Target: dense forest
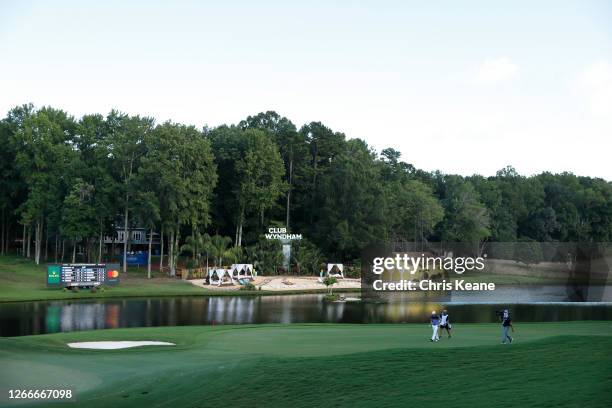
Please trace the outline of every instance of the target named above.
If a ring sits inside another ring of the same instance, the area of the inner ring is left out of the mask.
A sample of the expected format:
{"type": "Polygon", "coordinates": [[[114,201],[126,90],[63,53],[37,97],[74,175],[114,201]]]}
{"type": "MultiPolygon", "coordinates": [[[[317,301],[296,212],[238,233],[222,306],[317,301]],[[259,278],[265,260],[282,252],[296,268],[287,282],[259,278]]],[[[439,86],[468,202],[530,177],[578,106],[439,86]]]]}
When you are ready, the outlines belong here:
{"type": "Polygon", "coordinates": [[[259,262],[264,269],[277,262],[281,244],[262,237],[269,227],[286,227],[289,231],[303,234],[304,240],[294,242],[292,265],[301,273],[312,273],[323,260],[351,262],[359,257],[361,249],[372,242],[417,241],[481,242],[486,241],[612,241],[612,183],[603,179],[546,173],[528,177],[521,176],[511,167],[503,168],[490,178],[477,175],[464,177],[420,170],[403,160],[399,151],[389,148],[377,153],[361,139],[351,139],[317,121],[298,128],[288,119],[272,111],[251,116],[237,124],[201,129],[173,122],[156,124],[153,119],[111,111],[106,117],[97,113],[76,119],[60,109],[25,105],[13,108],[0,123],[0,182],[1,252],[18,252],[39,261],[75,258],[77,244],[89,261],[102,258],[103,236],[114,234],[115,229],[145,228],[162,236],[163,265],[173,274],[179,258],[198,263],[209,254],[216,263],[241,258],[259,262]]]}

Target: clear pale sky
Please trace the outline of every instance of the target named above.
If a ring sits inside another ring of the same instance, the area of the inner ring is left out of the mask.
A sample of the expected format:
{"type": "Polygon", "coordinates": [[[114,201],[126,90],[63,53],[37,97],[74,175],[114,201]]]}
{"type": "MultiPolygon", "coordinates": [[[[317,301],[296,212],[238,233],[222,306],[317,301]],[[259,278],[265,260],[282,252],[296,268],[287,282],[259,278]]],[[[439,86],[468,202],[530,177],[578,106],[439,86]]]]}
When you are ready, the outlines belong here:
{"type": "Polygon", "coordinates": [[[16,105],[29,102],[61,108],[78,117],[85,113],[108,113],[112,107],[130,113],[202,126],[235,123],[249,115],[273,109],[299,125],[318,120],[350,137],[361,137],[378,150],[391,146],[403,152],[403,159],[425,170],[439,169],[449,173],[491,175],[509,163],[526,176],[546,170],[612,179],[612,1],[579,1],[480,1],[348,2],[228,1],[206,2],[102,1],[0,1],[0,115],[16,105]]]}

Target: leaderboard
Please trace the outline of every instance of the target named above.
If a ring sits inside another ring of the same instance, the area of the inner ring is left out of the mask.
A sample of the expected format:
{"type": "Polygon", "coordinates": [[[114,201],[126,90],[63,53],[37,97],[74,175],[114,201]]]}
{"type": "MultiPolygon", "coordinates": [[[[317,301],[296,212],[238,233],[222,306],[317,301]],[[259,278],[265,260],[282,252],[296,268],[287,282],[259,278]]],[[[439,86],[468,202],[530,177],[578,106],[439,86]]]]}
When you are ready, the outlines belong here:
{"type": "Polygon", "coordinates": [[[106,265],[102,264],[90,265],[80,264],[61,265],[61,283],[67,284],[72,283],[82,284],[87,285],[105,281],[106,265]]]}
{"type": "Polygon", "coordinates": [[[60,265],[49,265],[47,269],[47,283],[49,286],[70,287],[92,287],[104,284],[113,285],[119,282],[119,264],[62,264],[60,265]]]}

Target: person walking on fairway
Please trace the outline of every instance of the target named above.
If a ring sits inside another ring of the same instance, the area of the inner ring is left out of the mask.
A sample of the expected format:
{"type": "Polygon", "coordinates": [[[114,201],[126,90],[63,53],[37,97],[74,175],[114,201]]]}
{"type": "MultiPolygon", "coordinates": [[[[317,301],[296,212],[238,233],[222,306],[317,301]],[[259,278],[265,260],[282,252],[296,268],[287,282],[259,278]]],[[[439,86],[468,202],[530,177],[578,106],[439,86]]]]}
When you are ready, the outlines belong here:
{"type": "Polygon", "coordinates": [[[441,313],[440,328],[440,332],[443,332],[444,329],[446,329],[448,337],[449,338],[451,338],[451,331],[450,331],[452,327],[451,325],[449,316],[447,310],[443,310],[442,315],[441,313]]]}
{"type": "Polygon", "coordinates": [[[512,320],[508,309],[504,309],[501,317],[502,323],[502,344],[506,344],[506,340],[510,343],[514,342],[513,341],[513,337],[511,337],[508,333],[510,329],[514,332],[514,328],[512,324],[512,320]]]}
{"type": "Polygon", "coordinates": [[[435,342],[439,341],[439,337],[438,334],[440,319],[436,312],[437,311],[432,311],[431,317],[430,320],[432,327],[433,332],[432,337],[430,341],[435,342]]]}

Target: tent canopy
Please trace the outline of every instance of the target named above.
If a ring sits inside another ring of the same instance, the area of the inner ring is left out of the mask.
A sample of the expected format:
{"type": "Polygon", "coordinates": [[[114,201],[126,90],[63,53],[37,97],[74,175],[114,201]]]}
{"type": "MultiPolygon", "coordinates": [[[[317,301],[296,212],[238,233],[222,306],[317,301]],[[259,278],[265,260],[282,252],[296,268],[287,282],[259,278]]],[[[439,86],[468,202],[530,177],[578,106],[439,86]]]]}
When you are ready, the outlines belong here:
{"type": "Polygon", "coordinates": [[[232,264],[229,270],[229,274],[232,279],[237,278],[253,278],[253,264],[232,264]]]}
{"type": "Polygon", "coordinates": [[[220,268],[218,269],[210,269],[208,273],[209,281],[210,284],[216,283],[219,287],[221,285],[223,281],[226,274],[226,273],[225,269],[220,268]]]}
{"type": "Polygon", "coordinates": [[[212,275],[216,275],[218,279],[219,278],[223,278],[226,272],[225,269],[219,268],[217,269],[210,269],[208,274],[210,278],[214,276],[212,275]]]}
{"type": "Polygon", "coordinates": [[[240,272],[247,273],[252,273],[253,267],[253,265],[251,264],[232,264],[230,270],[233,271],[237,270],[240,274],[240,272]]]}
{"type": "Polygon", "coordinates": [[[335,263],[328,263],[327,266],[327,274],[328,276],[344,278],[343,273],[343,264],[335,263]]]}
{"type": "Polygon", "coordinates": [[[329,272],[335,267],[341,272],[343,272],[343,264],[338,264],[330,263],[328,264],[327,265],[327,272],[329,272]]]}

